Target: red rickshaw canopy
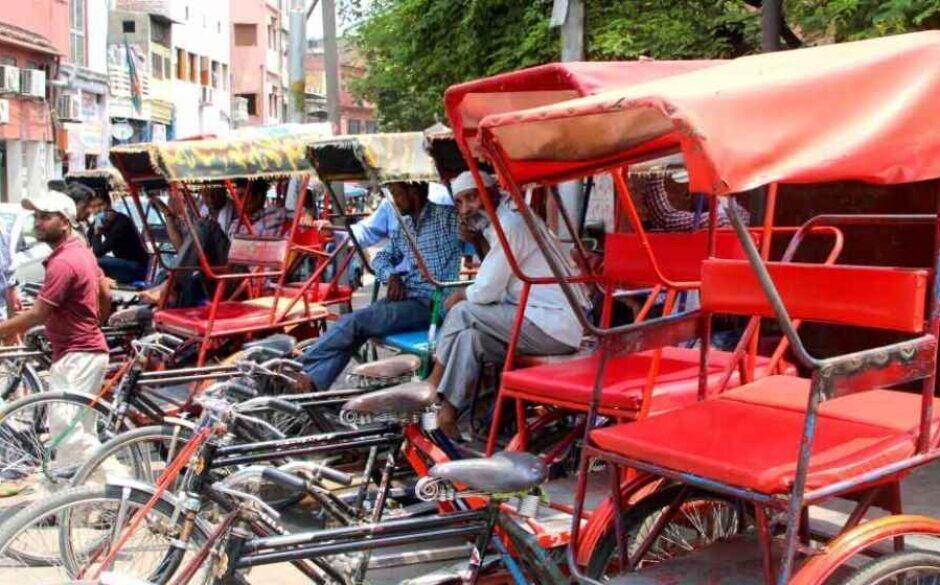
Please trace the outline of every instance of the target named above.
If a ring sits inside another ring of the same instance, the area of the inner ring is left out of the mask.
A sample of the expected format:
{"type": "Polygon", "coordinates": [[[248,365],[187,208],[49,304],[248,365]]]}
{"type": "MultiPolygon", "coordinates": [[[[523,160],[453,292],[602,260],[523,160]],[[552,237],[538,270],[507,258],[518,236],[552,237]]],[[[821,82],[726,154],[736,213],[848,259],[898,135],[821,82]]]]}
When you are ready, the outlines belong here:
{"type": "Polygon", "coordinates": [[[883,185],[940,178],[940,135],[937,102],[940,90],[940,32],[932,31],[878,39],[745,57],[693,72],[618,89],[567,102],[511,113],[488,116],[481,124],[483,143],[500,150],[511,174],[521,183],[571,178],[609,166],[682,149],[693,191],[723,195],[773,183],[815,183],[855,179],[883,185]]]}
{"type": "Polygon", "coordinates": [[[623,62],[581,62],[553,63],[476,80],[452,86],[445,93],[445,106],[455,134],[468,140],[474,136],[481,120],[488,115],[509,112],[552,104],[598,93],[603,91],[680,74],[715,65],[722,61],[648,61],[623,62]]]}

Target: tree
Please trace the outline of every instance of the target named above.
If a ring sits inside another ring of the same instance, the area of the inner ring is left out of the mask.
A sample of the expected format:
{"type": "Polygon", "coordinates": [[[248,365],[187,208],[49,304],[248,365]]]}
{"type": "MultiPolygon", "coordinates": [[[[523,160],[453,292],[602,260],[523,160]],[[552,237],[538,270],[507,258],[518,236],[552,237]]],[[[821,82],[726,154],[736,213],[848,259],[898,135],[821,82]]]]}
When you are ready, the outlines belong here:
{"type": "MultiPolygon", "coordinates": [[[[558,60],[560,51],[558,31],[549,27],[552,0],[344,0],[343,11],[360,23],[351,36],[365,63],[365,76],[350,83],[354,95],[376,104],[380,124],[386,130],[417,130],[443,119],[442,94],[447,87],[455,83],[558,60]]],[[[761,0],[586,0],[586,46],[589,60],[633,59],[643,56],[661,59],[728,58],[760,51],[759,26],[761,0]]],[[[785,25],[783,39],[787,47],[849,40],[940,27],[940,0],[784,0],[785,25]]]]}

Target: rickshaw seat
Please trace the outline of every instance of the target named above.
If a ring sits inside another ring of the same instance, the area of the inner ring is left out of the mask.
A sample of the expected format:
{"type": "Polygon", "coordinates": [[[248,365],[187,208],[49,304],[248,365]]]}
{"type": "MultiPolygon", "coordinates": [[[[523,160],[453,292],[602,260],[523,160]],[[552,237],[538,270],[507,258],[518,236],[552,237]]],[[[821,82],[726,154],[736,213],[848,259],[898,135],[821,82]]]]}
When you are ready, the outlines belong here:
{"type": "MultiPolygon", "coordinates": [[[[589,356],[504,372],[502,379],[502,390],[509,396],[521,397],[533,402],[553,404],[562,407],[586,410],[591,397],[601,355],[595,353],[589,356]]],[[[662,353],[651,412],[662,412],[695,402],[698,386],[699,348],[664,347],[662,353]]],[[[640,409],[644,387],[647,383],[654,351],[635,354],[628,354],[615,357],[608,362],[602,390],[601,409],[635,412],[640,409]]],[[[718,384],[732,357],[732,352],[713,351],[709,360],[709,389],[718,384]]],[[[767,358],[759,357],[757,365],[758,371],[767,364],[767,358]]],[[[739,377],[736,371],[730,379],[729,385],[738,385],[739,377]]]]}
{"type": "MultiPolygon", "coordinates": [[[[211,328],[211,336],[223,336],[239,331],[276,329],[282,327],[283,318],[278,322],[271,323],[273,301],[275,297],[264,297],[247,301],[226,301],[219,304],[216,312],[216,316],[211,328]]],[[[156,329],[179,333],[188,336],[204,336],[209,329],[210,306],[206,306],[159,310],[154,314],[154,321],[156,329]]],[[[309,319],[325,318],[328,314],[328,309],[318,305],[311,305],[309,319]]],[[[286,319],[298,319],[304,316],[304,304],[298,301],[290,311],[286,319]]],[[[286,304],[290,299],[281,298],[279,302],[279,316],[281,311],[286,310],[286,304]]]]}
{"type": "Polygon", "coordinates": [[[429,331],[426,329],[407,332],[388,335],[378,340],[381,345],[397,349],[403,352],[418,355],[424,355],[428,353],[430,349],[429,338],[429,331]]]}
{"type": "MultiPolygon", "coordinates": [[[[307,289],[304,294],[308,301],[329,304],[333,304],[351,301],[353,293],[352,287],[345,285],[336,285],[330,293],[330,283],[326,282],[318,282],[310,285],[307,289]]],[[[290,283],[281,287],[281,295],[293,298],[299,294],[305,283],[299,282],[297,283],[290,283]]]]}
{"type": "MultiPolygon", "coordinates": [[[[799,384],[775,376],[750,384],[737,393],[698,403],[657,417],[596,430],[591,433],[592,442],[606,451],[671,469],[767,494],[783,493],[791,489],[796,470],[798,451],[804,427],[805,413],[799,406],[799,384]],[[754,399],[754,388],[773,391],[781,382],[786,390],[776,400],[781,406],[771,406],[754,399]]],[[[812,490],[854,477],[881,466],[903,460],[915,453],[919,415],[919,396],[895,391],[876,390],[836,399],[822,404],[818,415],[806,488],[812,490]]],[[[940,414],[935,414],[933,424],[935,428],[940,414]]]]}

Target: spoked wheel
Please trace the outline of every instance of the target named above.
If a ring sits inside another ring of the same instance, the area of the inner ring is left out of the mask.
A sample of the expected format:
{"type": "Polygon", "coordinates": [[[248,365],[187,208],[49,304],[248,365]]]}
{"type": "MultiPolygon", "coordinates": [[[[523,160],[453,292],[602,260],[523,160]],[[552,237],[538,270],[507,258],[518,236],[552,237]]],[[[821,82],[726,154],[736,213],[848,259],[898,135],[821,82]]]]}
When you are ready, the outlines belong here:
{"type": "Polygon", "coordinates": [[[844,581],[842,585],[940,585],[940,554],[916,551],[901,551],[883,557],[869,563],[844,581]]]}
{"type": "MultiPolygon", "coordinates": [[[[676,511],[636,565],[636,570],[674,558],[684,556],[741,533],[748,527],[749,521],[743,504],[736,500],[719,495],[697,490],[689,490],[676,511]]],[[[632,559],[639,551],[639,547],[651,533],[660,518],[676,500],[683,486],[671,486],[642,499],[623,514],[627,553],[632,559]]],[[[587,574],[596,579],[604,580],[627,572],[624,564],[619,557],[615,529],[613,525],[599,541],[592,554],[587,569],[587,574]]]]}
{"type": "Polygon", "coordinates": [[[96,401],[90,396],[65,392],[44,392],[9,403],[0,410],[0,476],[7,480],[24,478],[41,473],[48,479],[55,481],[72,475],[85,459],[108,435],[111,416],[111,407],[105,401],[96,401]]]}
{"type": "Polygon", "coordinates": [[[0,361],[0,400],[2,404],[30,395],[38,393],[43,390],[44,386],[35,364],[27,359],[6,359],[0,361]]]}
{"type": "MultiPolygon", "coordinates": [[[[4,557],[0,575],[12,577],[5,582],[51,582],[86,579],[92,576],[111,551],[111,547],[140,512],[151,497],[151,492],[134,488],[109,485],[67,489],[24,509],[5,523],[0,531],[0,556],[4,557]],[[35,557],[47,559],[41,568],[36,568],[35,557]],[[31,555],[24,558],[21,551],[30,551],[31,555]]],[[[146,516],[137,531],[127,540],[109,570],[150,583],[165,583],[205,538],[204,530],[196,528],[187,550],[173,547],[174,540],[180,536],[181,516],[168,500],[162,498],[146,516]]],[[[193,583],[207,582],[196,578],[193,583]]]]}

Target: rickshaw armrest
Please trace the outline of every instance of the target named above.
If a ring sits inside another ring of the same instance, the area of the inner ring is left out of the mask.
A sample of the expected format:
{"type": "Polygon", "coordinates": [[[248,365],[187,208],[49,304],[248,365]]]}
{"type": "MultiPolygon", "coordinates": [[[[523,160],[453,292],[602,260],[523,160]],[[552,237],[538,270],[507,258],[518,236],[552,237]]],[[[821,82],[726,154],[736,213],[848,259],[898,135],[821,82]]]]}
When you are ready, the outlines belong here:
{"type": "Polygon", "coordinates": [[[937,340],[933,335],[925,335],[916,338],[888,345],[825,359],[819,361],[819,366],[813,374],[813,392],[821,392],[820,401],[826,400],[853,393],[893,386],[927,378],[935,373],[937,340]]]}
{"type": "Polygon", "coordinates": [[[693,311],[646,321],[621,328],[616,328],[606,331],[600,329],[597,333],[600,339],[600,347],[605,347],[614,355],[623,353],[630,354],[666,347],[701,337],[703,322],[703,317],[701,311],[693,311]]]}

